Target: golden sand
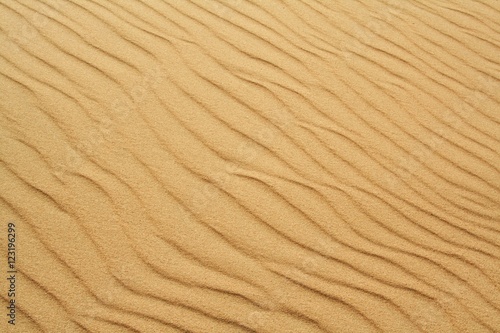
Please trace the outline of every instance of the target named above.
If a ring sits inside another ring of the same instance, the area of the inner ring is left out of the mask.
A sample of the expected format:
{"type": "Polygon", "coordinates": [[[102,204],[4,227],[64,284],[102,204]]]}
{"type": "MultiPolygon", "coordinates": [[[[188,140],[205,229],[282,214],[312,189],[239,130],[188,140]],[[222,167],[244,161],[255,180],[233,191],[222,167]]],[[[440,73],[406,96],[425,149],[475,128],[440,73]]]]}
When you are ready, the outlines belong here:
{"type": "Polygon", "coordinates": [[[0,0],[0,247],[2,251],[0,267],[0,332],[264,332],[271,333],[360,332],[500,332],[500,2],[496,0],[27,0],[0,0]]]}

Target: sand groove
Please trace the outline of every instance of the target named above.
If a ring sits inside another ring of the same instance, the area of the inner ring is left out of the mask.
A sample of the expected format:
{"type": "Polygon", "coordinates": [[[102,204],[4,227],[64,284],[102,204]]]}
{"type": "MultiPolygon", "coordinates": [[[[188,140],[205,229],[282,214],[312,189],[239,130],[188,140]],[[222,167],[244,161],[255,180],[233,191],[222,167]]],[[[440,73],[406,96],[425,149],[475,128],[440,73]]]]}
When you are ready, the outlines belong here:
{"type": "MultiPolygon", "coordinates": [[[[0,172],[2,224],[15,221],[19,233],[17,319],[15,330],[3,318],[0,331],[49,332],[500,332],[500,3],[495,0],[466,1],[324,0],[0,0],[0,172]]],[[[2,283],[2,308],[9,303],[2,283]]]]}

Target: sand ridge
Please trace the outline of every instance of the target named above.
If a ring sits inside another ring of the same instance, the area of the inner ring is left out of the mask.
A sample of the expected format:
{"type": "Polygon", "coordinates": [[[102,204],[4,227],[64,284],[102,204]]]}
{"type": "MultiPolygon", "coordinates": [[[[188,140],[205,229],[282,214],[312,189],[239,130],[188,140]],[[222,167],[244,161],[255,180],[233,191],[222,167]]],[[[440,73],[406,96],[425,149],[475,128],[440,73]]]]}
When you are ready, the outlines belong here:
{"type": "MultiPolygon", "coordinates": [[[[500,332],[500,19],[499,1],[383,0],[366,1],[286,0],[57,0],[0,0],[0,210],[3,224],[16,222],[17,266],[16,326],[9,325],[3,312],[0,331],[17,332],[500,332]]],[[[2,308],[7,312],[7,275],[2,273],[0,291],[2,308]]],[[[0,247],[7,250],[7,233],[2,231],[0,247]]],[[[1,271],[7,270],[6,254],[2,256],[1,271]]]]}

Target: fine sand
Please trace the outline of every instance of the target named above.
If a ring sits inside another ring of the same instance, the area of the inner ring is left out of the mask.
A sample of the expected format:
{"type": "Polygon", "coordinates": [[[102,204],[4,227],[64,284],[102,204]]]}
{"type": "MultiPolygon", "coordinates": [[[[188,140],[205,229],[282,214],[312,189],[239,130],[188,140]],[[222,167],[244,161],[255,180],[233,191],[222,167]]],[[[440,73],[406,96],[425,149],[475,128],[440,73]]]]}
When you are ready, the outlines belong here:
{"type": "Polygon", "coordinates": [[[500,332],[500,0],[0,0],[0,305],[0,332],[195,332],[204,333],[247,332],[286,333],[345,332],[500,332]],[[15,325],[9,324],[11,309],[6,308],[15,300],[15,325]],[[9,267],[7,258],[15,253],[14,267],[9,267]]]}

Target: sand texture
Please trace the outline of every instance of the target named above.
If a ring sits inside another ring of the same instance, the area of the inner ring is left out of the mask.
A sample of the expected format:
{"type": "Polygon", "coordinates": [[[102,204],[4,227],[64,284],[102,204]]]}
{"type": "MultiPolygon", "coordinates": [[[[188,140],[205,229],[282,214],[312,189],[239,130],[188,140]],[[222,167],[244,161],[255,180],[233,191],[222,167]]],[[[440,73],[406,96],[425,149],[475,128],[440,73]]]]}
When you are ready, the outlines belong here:
{"type": "Polygon", "coordinates": [[[203,333],[436,332],[500,332],[500,0],[0,0],[0,308],[0,332],[192,332],[203,333]],[[8,248],[15,243],[15,295],[9,295],[8,248]],[[8,324],[11,300],[15,300],[15,325],[8,324]]]}

